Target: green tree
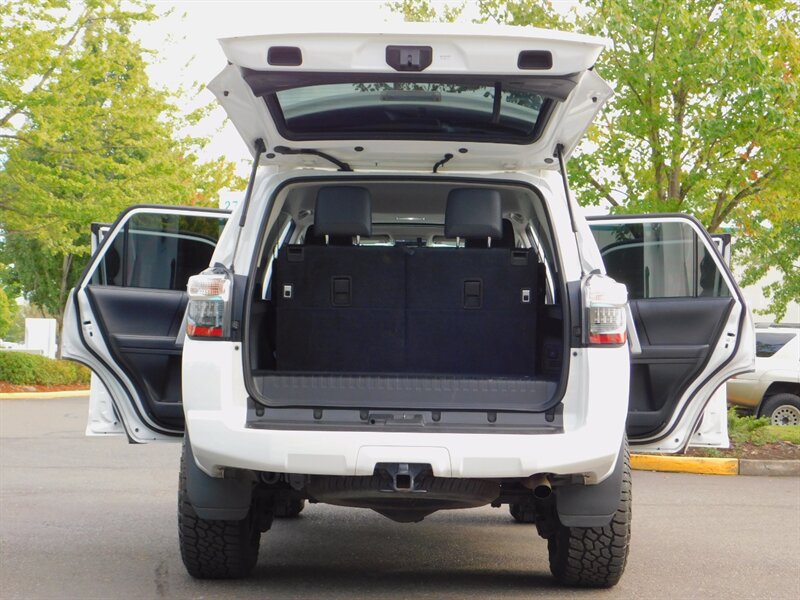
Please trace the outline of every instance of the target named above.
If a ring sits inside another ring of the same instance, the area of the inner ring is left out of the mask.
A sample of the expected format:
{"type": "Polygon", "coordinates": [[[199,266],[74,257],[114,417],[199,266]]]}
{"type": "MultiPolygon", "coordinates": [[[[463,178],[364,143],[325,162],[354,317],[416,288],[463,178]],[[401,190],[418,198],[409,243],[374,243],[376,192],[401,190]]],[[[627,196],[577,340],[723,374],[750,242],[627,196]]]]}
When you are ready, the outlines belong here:
{"type": "MultiPolygon", "coordinates": [[[[800,90],[800,5],[790,0],[584,0],[580,9],[566,16],[555,13],[551,2],[486,0],[478,2],[482,19],[517,25],[557,26],[608,37],[613,44],[601,55],[597,71],[615,86],[616,93],[570,164],[571,181],[581,204],[609,203],[615,212],[685,212],[697,216],[711,232],[730,226],[737,237],[738,260],[747,265],[744,283],[755,283],[771,266],[783,272],[783,282],[765,289],[772,299],[771,310],[781,318],[789,301],[800,299],[800,268],[797,231],[800,203],[800,109],[797,104],[800,90]]],[[[403,3],[408,18],[430,17],[431,4],[422,0],[403,3]]]]}
{"type": "Polygon", "coordinates": [[[388,8],[393,11],[402,14],[406,22],[451,22],[456,20],[462,12],[465,6],[465,2],[458,3],[444,4],[439,11],[427,0],[395,0],[387,3],[388,8]]]}
{"type": "Polygon", "coordinates": [[[150,5],[124,0],[84,0],[81,4],[64,0],[34,0],[0,6],[0,228],[4,236],[1,251],[28,299],[57,318],[59,329],[67,293],[89,256],[89,226],[92,221],[112,221],[125,206],[138,203],[206,204],[213,203],[220,188],[240,183],[234,175],[234,165],[224,160],[201,164],[196,154],[207,140],[176,135],[182,127],[202,117],[203,109],[185,117],[177,108],[175,95],[152,86],[146,72],[148,52],[129,35],[133,26],[158,18],[150,5]]]}
{"type": "Polygon", "coordinates": [[[14,322],[15,313],[13,301],[9,299],[4,289],[0,287],[0,338],[5,337],[14,322]]]}
{"type": "Polygon", "coordinates": [[[728,224],[737,236],[737,259],[747,265],[745,283],[753,283],[771,267],[782,270],[784,281],[765,290],[771,297],[771,310],[781,319],[789,301],[798,299],[797,216],[800,212],[800,198],[795,191],[800,183],[800,40],[800,4],[778,0],[693,0],[689,2],[644,0],[587,0],[589,14],[578,22],[584,31],[610,37],[614,47],[602,56],[597,70],[616,84],[616,95],[589,136],[593,149],[579,154],[571,166],[583,203],[597,203],[605,199],[620,212],[685,212],[697,216],[711,233],[728,224]]]}

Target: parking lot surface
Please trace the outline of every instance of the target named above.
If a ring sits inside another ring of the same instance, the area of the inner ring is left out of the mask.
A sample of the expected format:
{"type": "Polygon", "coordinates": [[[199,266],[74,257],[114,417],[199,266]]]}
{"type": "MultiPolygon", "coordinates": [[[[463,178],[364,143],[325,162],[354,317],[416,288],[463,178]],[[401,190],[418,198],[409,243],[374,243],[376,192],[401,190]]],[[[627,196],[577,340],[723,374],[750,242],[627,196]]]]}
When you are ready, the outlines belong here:
{"type": "Polygon", "coordinates": [[[397,524],[369,511],[318,505],[308,506],[299,519],[279,521],[263,536],[259,564],[250,580],[227,582],[193,581],[183,569],[177,545],[176,500],[179,444],[128,445],[120,438],[100,439],[83,437],[88,401],[80,399],[0,401],[0,598],[26,598],[395,598],[599,597],[612,598],[800,598],[800,478],[730,477],[634,472],[634,536],[627,570],[621,584],[611,590],[566,590],[554,585],[548,573],[546,543],[537,536],[533,527],[513,523],[506,509],[485,508],[438,513],[415,525],[397,524]]]}

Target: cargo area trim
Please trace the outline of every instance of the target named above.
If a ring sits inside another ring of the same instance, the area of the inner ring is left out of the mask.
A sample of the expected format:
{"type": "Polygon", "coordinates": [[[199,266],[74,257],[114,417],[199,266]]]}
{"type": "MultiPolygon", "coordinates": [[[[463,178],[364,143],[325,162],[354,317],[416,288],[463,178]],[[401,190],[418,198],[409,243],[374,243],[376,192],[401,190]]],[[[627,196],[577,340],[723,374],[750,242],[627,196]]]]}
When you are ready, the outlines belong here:
{"type": "Polygon", "coordinates": [[[485,433],[529,435],[534,434],[555,434],[564,433],[563,422],[563,404],[546,413],[495,411],[482,411],[388,410],[324,408],[276,408],[266,407],[256,402],[249,398],[245,425],[247,429],[307,431],[317,430],[334,431],[373,431],[419,433],[485,433]]]}

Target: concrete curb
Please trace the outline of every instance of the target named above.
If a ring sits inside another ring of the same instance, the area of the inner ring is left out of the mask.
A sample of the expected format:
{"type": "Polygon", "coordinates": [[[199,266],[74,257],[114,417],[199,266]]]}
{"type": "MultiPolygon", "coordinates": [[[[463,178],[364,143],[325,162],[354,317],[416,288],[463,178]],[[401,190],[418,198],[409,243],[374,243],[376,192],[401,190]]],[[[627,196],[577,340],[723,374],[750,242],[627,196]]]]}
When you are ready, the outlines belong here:
{"type": "Polygon", "coordinates": [[[800,460],[765,460],[739,459],[739,475],[788,476],[800,476],[800,460]]]}
{"type": "Polygon", "coordinates": [[[631,454],[631,465],[633,469],[638,470],[720,475],[777,476],[800,476],[800,460],[769,460],[672,456],[631,454]]]}
{"type": "Polygon", "coordinates": [[[89,396],[89,389],[83,390],[72,390],[49,392],[26,392],[0,393],[0,400],[13,399],[46,399],[69,398],[89,396]]]}

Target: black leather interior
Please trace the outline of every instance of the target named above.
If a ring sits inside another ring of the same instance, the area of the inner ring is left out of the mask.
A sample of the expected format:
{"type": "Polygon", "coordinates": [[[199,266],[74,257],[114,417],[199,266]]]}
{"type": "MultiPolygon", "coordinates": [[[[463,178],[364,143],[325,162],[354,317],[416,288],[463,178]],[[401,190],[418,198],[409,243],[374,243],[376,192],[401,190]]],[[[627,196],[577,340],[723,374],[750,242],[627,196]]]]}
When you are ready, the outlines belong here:
{"type": "Polygon", "coordinates": [[[499,240],[503,237],[503,230],[500,193],[496,190],[481,188],[460,188],[453,190],[449,193],[446,206],[445,223],[445,236],[485,240],[491,238],[499,240]]]}
{"type": "Polygon", "coordinates": [[[371,204],[369,193],[365,188],[353,186],[331,186],[320,188],[317,195],[314,219],[314,230],[316,236],[370,236],[372,231],[371,204]]]}

